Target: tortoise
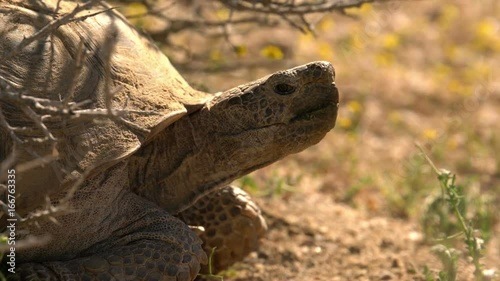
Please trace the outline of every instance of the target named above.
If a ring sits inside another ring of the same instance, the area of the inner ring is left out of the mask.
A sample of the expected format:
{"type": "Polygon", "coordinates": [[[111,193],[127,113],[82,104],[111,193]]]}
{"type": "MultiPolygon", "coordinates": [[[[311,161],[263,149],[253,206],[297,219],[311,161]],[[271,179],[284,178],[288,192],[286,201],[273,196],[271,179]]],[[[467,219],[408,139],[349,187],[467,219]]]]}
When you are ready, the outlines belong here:
{"type": "MultiPolygon", "coordinates": [[[[82,3],[52,0],[44,1],[1,0],[0,5],[0,81],[3,97],[0,101],[0,117],[10,126],[24,129],[15,131],[14,139],[6,126],[0,126],[0,160],[5,160],[12,150],[17,146],[16,213],[37,223],[19,223],[15,239],[22,241],[31,237],[51,237],[48,241],[16,249],[16,273],[7,277],[14,280],[193,280],[201,270],[207,270],[207,256],[214,249],[214,270],[219,271],[240,260],[257,247],[266,230],[266,224],[260,210],[247,193],[230,184],[233,180],[319,142],[335,125],[339,96],[334,80],[334,69],[329,62],[319,61],[276,72],[261,79],[214,94],[195,90],[186,82],[160,50],[116,11],[99,0],[82,3]],[[65,202],[70,206],[70,211],[51,214],[57,222],[32,218],[47,210],[47,197],[55,208],[65,202]],[[45,164],[21,169],[21,165],[47,155],[55,158],[45,164]]],[[[4,231],[6,224],[4,215],[2,225],[4,231]]]]}

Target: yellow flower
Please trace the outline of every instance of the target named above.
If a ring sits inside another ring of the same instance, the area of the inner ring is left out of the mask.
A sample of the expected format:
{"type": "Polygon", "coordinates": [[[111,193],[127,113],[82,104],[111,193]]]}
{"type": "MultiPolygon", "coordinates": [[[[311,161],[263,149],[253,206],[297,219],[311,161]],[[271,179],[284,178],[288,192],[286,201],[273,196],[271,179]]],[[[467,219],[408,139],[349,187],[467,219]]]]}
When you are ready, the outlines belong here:
{"type": "Polygon", "coordinates": [[[487,50],[500,51],[500,44],[499,25],[497,21],[492,19],[484,19],[478,23],[475,27],[475,38],[473,44],[476,49],[483,50],[487,50]]]}
{"type": "Polygon", "coordinates": [[[342,128],[347,129],[351,128],[353,124],[351,119],[343,117],[341,118],[339,118],[339,124],[342,128]]]}
{"type": "Polygon", "coordinates": [[[357,101],[350,101],[348,104],[348,109],[353,113],[357,113],[361,111],[362,107],[362,105],[357,101]]]}
{"type": "Polygon", "coordinates": [[[388,50],[393,50],[400,46],[400,37],[396,34],[388,34],[383,37],[382,42],[383,47],[388,50]]]}
{"type": "Polygon", "coordinates": [[[143,4],[141,3],[135,2],[126,6],[125,14],[128,16],[135,15],[142,15],[147,13],[148,11],[147,7],[143,4]]]}
{"type": "MultiPolygon", "coordinates": [[[[135,16],[146,15],[148,11],[147,7],[144,4],[140,3],[131,3],[125,7],[124,13],[128,16],[135,16]]],[[[131,19],[130,17],[130,22],[138,27],[143,28],[145,23],[144,17],[132,17],[131,19]]]]}
{"type": "Polygon", "coordinates": [[[438,135],[437,130],[433,129],[425,129],[422,134],[425,139],[430,140],[434,140],[436,139],[438,135]]]}
{"type": "Polygon", "coordinates": [[[486,38],[495,37],[497,36],[498,28],[498,24],[492,20],[488,19],[484,19],[476,25],[476,35],[480,38],[486,38]]]}
{"type": "Polygon", "coordinates": [[[238,45],[234,47],[234,50],[238,57],[242,57],[246,55],[248,52],[248,50],[246,46],[244,45],[238,45]]]}
{"type": "Polygon", "coordinates": [[[344,9],[345,13],[349,15],[362,16],[366,16],[370,14],[373,10],[373,6],[367,3],[364,3],[360,8],[356,7],[344,9]]]}
{"type": "Polygon", "coordinates": [[[228,20],[230,15],[230,10],[225,8],[221,8],[216,11],[216,17],[220,20],[228,20]]]}
{"type": "Polygon", "coordinates": [[[280,47],[279,47],[275,45],[269,45],[261,49],[260,54],[265,57],[270,59],[281,60],[284,58],[284,54],[280,47]]]}

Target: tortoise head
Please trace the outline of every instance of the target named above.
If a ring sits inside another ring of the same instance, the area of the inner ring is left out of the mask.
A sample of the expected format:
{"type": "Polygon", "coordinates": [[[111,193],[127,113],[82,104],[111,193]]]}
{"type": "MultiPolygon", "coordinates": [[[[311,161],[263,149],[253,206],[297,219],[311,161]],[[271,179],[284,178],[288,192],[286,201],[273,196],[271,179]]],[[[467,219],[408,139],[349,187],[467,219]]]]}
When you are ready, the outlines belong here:
{"type": "Polygon", "coordinates": [[[201,111],[199,120],[203,122],[203,127],[207,128],[205,138],[210,141],[209,148],[218,156],[216,159],[227,165],[226,170],[230,170],[233,166],[233,172],[239,176],[276,161],[289,154],[296,153],[320,141],[328,131],[334,127],[336,119],[339,100],[338,92],[334,82],[334,68],[329,62],[314,62],[305,65],[278,72],[256,81],[232,89],[217,95],[201,111]]]}
{"type": "Polygon", "coordinates": [[[188,207],[206,192],[262,167],[270,164],[290,154],[299,152],[312,145],[318,143],[335,124],[339,100],[338,92],[334,82],[334,70],[331,64],[326,62],[314,62],[277,73],[215,95],[203,108],[180,119],[166,129],[157,140],[152,143],[155,152],[148,153],[147,158],[155,154],[167,155],[163,160],[161,180],[152,172],[149,177],[141,171],[143,185],[137,192],[164,207],[174,213],[188,207]],[[153,180],[155,183],[145,184],[153,180]]]}

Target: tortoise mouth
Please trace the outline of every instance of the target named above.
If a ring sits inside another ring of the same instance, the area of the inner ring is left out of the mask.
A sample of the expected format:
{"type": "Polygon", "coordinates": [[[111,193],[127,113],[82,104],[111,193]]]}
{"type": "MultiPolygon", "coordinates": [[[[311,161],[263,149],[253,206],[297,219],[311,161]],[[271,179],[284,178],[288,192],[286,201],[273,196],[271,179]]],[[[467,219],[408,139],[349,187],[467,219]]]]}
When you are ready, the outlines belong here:
{"type": "Polygon", "coordinates": [[[296,115],[290,120],[290,123],[293,123],[303,121],[310,121],[314,120],[318,118],[324,119],[324,117],[328,117],[332,114],[336,115],[339,106],[338,102],[332,102],[330,103],[324,104],[309,110],[307,110],[296,115]]]}
{"type": "Polygon", "coordinates": [[[296,114],[290,119],[289,123],[303,122],[308,121],[313,121],[318,119],[328,121],[333,119],[335,123],[335,121],[339,105],[339,97],[338,90],[333,82],[329,86],[327,91],[317,91],[319,92],[316,96],[316,100],[320,102],[312,103],[308,103],[308,101],[305,101],[299,105],[300,109],[297,114],[296,114]]]}

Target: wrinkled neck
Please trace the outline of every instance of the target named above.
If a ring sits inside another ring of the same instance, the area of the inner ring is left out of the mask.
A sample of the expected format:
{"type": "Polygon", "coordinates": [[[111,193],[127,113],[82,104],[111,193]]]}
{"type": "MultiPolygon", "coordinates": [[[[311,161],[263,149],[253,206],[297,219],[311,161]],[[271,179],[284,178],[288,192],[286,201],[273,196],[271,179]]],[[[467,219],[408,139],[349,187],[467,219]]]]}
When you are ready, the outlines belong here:
{"type": "Polygon", "coordinates": [[[164,208],[174,214],[188,207],[198,198],[213,188],[226,181],[227,176],[222,172],[217,172],[216,161],[214,155],[216,147],[209,138],[210,132],[210,124],[204,124],[202,112],[196,112],[180,119],[156,135],[151,141],[132,156],[129,163],[129,178],[132,191],[164,208]]]}

